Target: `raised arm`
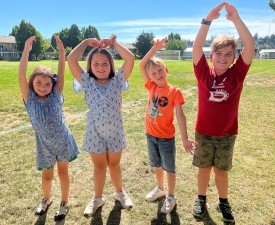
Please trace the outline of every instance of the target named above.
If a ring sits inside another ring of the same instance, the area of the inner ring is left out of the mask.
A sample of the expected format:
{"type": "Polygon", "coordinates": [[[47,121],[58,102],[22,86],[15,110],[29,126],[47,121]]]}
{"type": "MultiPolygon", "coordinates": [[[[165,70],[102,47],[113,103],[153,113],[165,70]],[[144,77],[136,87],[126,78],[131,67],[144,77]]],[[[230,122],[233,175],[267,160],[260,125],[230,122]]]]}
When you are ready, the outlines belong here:
{"type": "Polygon", "coordinates": [[[58,72],[58,77],[56,85],[56,87],[59,91],[60,94],[62,94],[63,89],[64,85],[64,81],[65,65],[65,50],[62,42],[59,38],[59,37],[54,34],[53,35],[54,39],[55,37],[57,48],[59,51],[59,55],[58,72]]]}
{"type": "Polygon", "coordinates": [[[143,58],[140,62],[139,64],[140,70],[142,74],[144,80],[146,83],[149,78],[149,75],[148,75],[146,70],[146,66],[149,61],[153,56],[156,52],[157,51],[169,45],[167,44],[169,43],[165,43],[166,39],[167,41],[167,37],[164,38],[155,40],[152,40],[153,45],[152,47],[143,58]]]}
{"type": "Polygon", "coordinates": [[[34,41],[36,37],[34,35],[26,40],[24,48],[20,61],[18,73],[19,77],[19,84],[22,96],[25,102],[27,102],[29,88],[28,85],[27,77],[26,76],[29,53],[31,51],[33,42],[34,41]]]}
{"type": "Polygon", "coordinates": [[[226,14],[227,19],[233,22],[235,26],[240,38],[243,45],[243,48],[241,53],[243,61],[248,65],[251,64],[252,61],[254,56],[255,47],[255,43],[254,39],[251,34],[247,27],[242,20],[239,15],[235,7],[229,4],[230,3],[225,3],[225,8],[227,12],[227,16],[226,14]]]}
{"type": "Polygon", "coordinates": [[[99,42],[97,39],[93,38],[89,38],[84,40],[71,51],[67,58],[69,67],[72,73],[76,80],[80,83],[81,73],[82,75],[82,70],[83,70],[79,63],[80,60],[83,54],[83,53],[87,46],[98,47],[99,47],[99,42]]]}
{"type": "MultiPolygon", "coordinates": [[[[192,56],[194,65],[197,65],[199,61],[203,54],[203,46],[207,36],[210,26],[210,24],[208,24],[202,23],[194,41],[193,46],[192,56]]],[[[223,3],[222,3],[211,10],[210,11],[206,17],[205,19],[206,23],[208,22],[210,23],[215,19],[219,18],[221,9],[224,7],[225,3],[224,1],[223,3]]]]}
{"type": "Polygon", "coordinates": [[[129,77],[133,69],[134,65],[135,56],[134,55],[131,51],[121,44],[116,40],[117,36],[114,34],[113,34],[110,39],[111,43],[110,42],[111,48],[113,44],[113,46],[120,56],[123,58],[124,62],[122,66],[124,72],[125,78],[126,81],[129,77]]]}

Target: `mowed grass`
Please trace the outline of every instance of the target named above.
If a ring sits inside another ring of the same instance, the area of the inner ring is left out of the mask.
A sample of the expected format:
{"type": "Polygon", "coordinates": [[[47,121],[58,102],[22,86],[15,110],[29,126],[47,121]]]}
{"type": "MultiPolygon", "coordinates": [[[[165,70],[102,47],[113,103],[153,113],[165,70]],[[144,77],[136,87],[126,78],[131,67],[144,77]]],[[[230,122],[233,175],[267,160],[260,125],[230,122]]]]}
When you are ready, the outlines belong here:
{"type": "MultiPolygon", "coordinates": [[[[132,210],[121,210],[120,206],[112,197],[114,190],[108,172],[104,192],[107,202],[94,218],[87,219],[82,216],[84,209],[94,193],[93,184],[93,167],[89,154],[82,150],[77,160],[70,164],[71,191],[70,196],[71,209],[65,221],[54,223],[53,217],[59,205],[61,196],[59,181],[56,172],[52,190],[54,202],[45,216],[39,217],[34,216],[34,212],[42,197],[41,182],[41,172],[36,170],[35,157],[35,142],[34,133],[25,110],[19,88],[17,71],[19,62],[8,62],[0,61],[0,160],[0,225],[18,224],[22,225],[37,224],[109,224],[133,225],[180,224],[184,225],[203,224],[223,224],[215,208],[218,197],[213,174],[208,189],[208,214],[203,221],[196,221],[191,214],[191,210],[197,189],[196,178],[197,169],[192,166],[192,156],[187,154],[182,146],[177,126],[176,140],[177,150],[177,182],[176,186],[177,204],[176,210],[170,215],[164,216],[159,211],[164,199],[154,203],[149,203],[144,200],[145,195],[156,185],[154,173],[148,164],[147,148],[144,129],[145,110],[147,102],[147,92],[144,87],[137,61],[129,81],[130,87],[129,91],[124,93],[122,110],[128,147],[124,150],[121,163],[123,174],[124,189],[128,192],[135,204],[132,210]]],[[[275,219],[275,155],[274,151],[275,147],[275,60],[254,60],[249,72],[245,81],[239,109],[239,134],[236,141],[233,164],[233,168],[230,172],[229,197],[236,220],[236,224],[253,225],[275,225],[275,219]]],[[[192,61],[166,61],[169,71],[168,82],[181,88],[186,102],[184,106],[190,138],[194,139],[194,130],[197,107],[197,92],[196,81],[193,74],[192,61]]],[[[63,109],[67,118],[67,123],[74,136],[81,148],[85,131],[87,107],[82,93],[76,94],[72,87],[72,75],[66,65],[66,73],[64,94],[65,100],[63,109]]],[[[28,75],[38,65],[49,65],[56,71],[57,61],[29,62],[28,75]]],[[[116,68],[120,65],[122,61],[116,61],[116,68]]]]}

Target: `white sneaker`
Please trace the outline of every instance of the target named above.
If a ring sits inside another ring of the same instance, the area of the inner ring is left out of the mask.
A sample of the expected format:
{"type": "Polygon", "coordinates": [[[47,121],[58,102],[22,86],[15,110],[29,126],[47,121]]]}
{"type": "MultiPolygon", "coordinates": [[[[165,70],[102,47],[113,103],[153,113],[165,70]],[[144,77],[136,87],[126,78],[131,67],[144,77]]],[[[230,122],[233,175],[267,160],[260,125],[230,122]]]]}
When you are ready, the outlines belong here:
{"type": "Polygon", "coordinates": [[[60,205],[60,207],[58,211],[56,213],[54,217],[55,222],[56,221],[63,220],[66,216],[69,211],[69,203],[67,203],[62,201],[60,205]]]}
{"type": "Polygon", "coordinates": [[[48,199],[43,198],[42,201],[36,209],[35,214],[36,215],[41,215],[47,212],[47,211],[49,207],[52,203],[53,202],[52,199],[46,200],[48,199]]]}
{"type": "Polygon", "coordinates": [[[98,198],[94,197],[90,202],[85,209],[84,214],[85,217],[87,218],[93,216],[99,208],[105,204],[105,200],[102,198],[98,198]]]}
{"type": "Polygon", "coordinates": [[[157,187],[153,189],[150,193],[146,195],[145,199],[150,202],[152,202],[156,200],[161,197],[166,195],[166,192],[158,187],[157,187]]]}
{"type": "Polygon", "coordinates": [[[175,206],[176,204],[176,198],[172,196],[167,196],[167,197],[161,209],[161,213],[163,213],[167,214],[171,212],[175,206]]]}
{"type": "Polygon", "coordinates": [[[114,194],[114,198],[119,201],[120,201],[121,204],[124,209],[128,209],[133,207],[133,204],[130,198],[127,194],[126,192],[122,191],[118,193],[116,191],[114,194]]]}

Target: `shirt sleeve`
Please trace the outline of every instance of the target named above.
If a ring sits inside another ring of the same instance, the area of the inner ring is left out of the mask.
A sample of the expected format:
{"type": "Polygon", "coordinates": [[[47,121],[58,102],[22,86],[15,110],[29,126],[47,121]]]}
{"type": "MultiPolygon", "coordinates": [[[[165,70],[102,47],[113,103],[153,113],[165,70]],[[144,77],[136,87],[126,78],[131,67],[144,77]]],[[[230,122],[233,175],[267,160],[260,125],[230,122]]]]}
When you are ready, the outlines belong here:
{"type": "Polygon", "coordinates": [[[175,92],[175,96],[174,105],[181,104],[179,105],[183,105],[185,103],[183,95],[180,89],[178,88],[176,88],[175,92]]]}
{"type": "Polygon", "coordinates": [[[241,54],[240,54],[236,62],[235,63],[230,69],[234,70],[238,74],[238,78],[242,80],[244,80],[247,74],[251,64],[249,65],[245,64],[242,58],[241,54]]]}
{"type": "Polygon", "coordinates": [[[198,63],[196,66],[193,63],[194,71],[195,75],[198,80],[201,79],[202,76],[204,75],[205,71],[209,71],[209,67],[208,63],[204,54],[203,54],[198,63]]]}
{"type": "Polygon", "coordinates": [[[116,78],[115,78],[117,81],[121,89],[121,90],[126,91],[128,91],[129,87],[128,81],[126,80],[125,79],[124,71],[123,71],[122,67],[119,67],[119,68],[116,74],[116,78]]]}
{"type": "Polygon", "coordinates": [[[56,101],[59,105],[63,105],[64,101],[63,93],[62,95],[60,95],[59,90],[55,87],[54,86],[52,93],[51,93],[53,97],[54,101],[56,101]]]}
{"type": "Polygon", "coordinates": [[[89,73],[85,71],[83,71],[81,75],[80,83],[81,89],[81,91],[86,91],[88,88],[90,84],[92,77],[90,77],[89,73]]]}

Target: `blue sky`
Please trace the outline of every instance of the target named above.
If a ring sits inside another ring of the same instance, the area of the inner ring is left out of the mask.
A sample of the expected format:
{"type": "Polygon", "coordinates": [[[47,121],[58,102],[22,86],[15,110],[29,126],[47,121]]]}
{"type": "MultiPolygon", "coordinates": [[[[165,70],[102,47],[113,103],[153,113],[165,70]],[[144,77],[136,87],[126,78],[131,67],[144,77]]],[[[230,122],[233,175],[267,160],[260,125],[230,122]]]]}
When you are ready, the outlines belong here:
{"type": "MultiPolygon", "coordinates": [[[[207,15],[210,9],[221,3],[221,1],[213,0],[193,0],[189,1],[177,0],[160,1],[140,0],[136,1],[124,0],[91,1],[81,0],[68,0],[64,1],[54,0],[43,1],[27,0],[15,0],[11,1],[5,0],[1,2],[0,19],[0,35],[9,35],[13,27],[20,24],[22,19],[30,23],[40,32],[43,37],[48,38],[54,33],[60,31],[64,28],[70,28],[71,24],[76,24],[80,29],[89,25],[96,27],[101,38],[105,37],[109,37],[112,33],[116,33],[120,42],[125,43],[132,43],[136,41],[136,37],[143,32],[151,32],[158,38],[168,36],[171,32],[180,34],[182,38],[193,40],[200,25],[201,19],[207,15]]],[[[260,37],[275,34],[275,11],[268,6],[268,0],[254,0],[250,1],[242,0],[232,0],[228,2],[237,8],[240,16],[247,25],[253,36],[256,32],[260,37]]],[[[223,8],[220,18],[212,23],[208,36],[224,33],[237,37],[238,36],[232,22],[226,20],[225,15],[225,11],[223,8]]]]}

